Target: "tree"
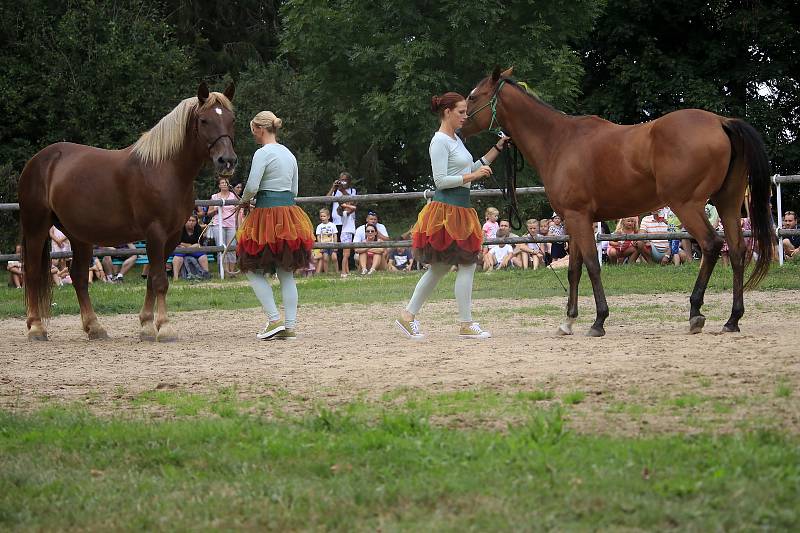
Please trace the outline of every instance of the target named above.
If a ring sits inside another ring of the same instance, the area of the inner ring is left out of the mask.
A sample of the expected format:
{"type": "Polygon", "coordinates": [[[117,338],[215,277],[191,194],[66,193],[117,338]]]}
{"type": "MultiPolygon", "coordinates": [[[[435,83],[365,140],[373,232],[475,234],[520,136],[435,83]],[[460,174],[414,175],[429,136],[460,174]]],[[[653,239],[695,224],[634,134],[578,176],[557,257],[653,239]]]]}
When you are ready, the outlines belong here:
{"type": "Polygon", "coordinates": [[[767,144],[775,172],[795,174],[800,170],[800,121],[798,117],[800,110],[800,55],[796,54],[800,46],[800,7],[797,2],[774,0],[609,0],[607,9],[582,47],[586,74],[583,85],[582,111],[599,115],[616,122],[633,123],[649,120],[676,109],[698,107],[724,115],[745,118],[761,132],[767,144]]]}
{"type": "MultiPolygon", "coordinates": [[[[315,139],[321,157],[330,160],[340,156],[370,192],[415,189],[431,184],[427,146],[437,121],[428,111],[431,95],[451,90],[465,94],[497,64],[514,65],[516,74],[536,86],[539,93],[554,104],[569,109],[577,98],[582,69],[578,55],[567,45],[588,33],[599,10],[599,0],[580,0],[573,2],[510,0],[502,3],[491,0],[412,2],[353,0],[288,0],[281,7],[283,31],[281,41],[283,55],[295,69],[310,99],[301,104],[314,110],[330,126],[331,136],[325,128],[315,139]]],[[[488,144],[486,138],[477,142],[484,148],[488,144]]]]}
{"type": "MultiPolygon", "coordinates": [[[[4,118],[4,126],[0,133],[0,168],[11,169],[3,178],[13,180],[34,153],[48,144],[62,140],[108,148],[120,148],[130,144],[183,99],[194,94],[200,78],[195,74],[192,54],[176,44],[171,29],[163,21],[162,15],[143,0],[112,2],[96,2],[92,0],[75,0],[64,3],[32,0],[14,4],[4,3],[0,11],[0,88],[4,96],[0,101],[0,112],[4,118]]],[[[2,244],[6,248],[16,236],[16,229],[7,218],[0,223],[2,244]]],[[[15,194],[6,196],[11,188],[9,183],[0,188],[4,195],[2,202],[16,202],[15,194]]]]}

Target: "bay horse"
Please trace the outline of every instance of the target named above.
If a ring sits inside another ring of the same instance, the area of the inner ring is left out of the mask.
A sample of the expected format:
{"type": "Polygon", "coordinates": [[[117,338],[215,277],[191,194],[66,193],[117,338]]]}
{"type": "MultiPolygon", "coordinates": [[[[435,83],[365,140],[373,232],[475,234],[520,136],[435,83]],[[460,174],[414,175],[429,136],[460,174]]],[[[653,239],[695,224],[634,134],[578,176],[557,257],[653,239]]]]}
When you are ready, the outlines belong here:
{"type": "Polygon", "coordinates": [[[170,341],[177,338],[167,318],[166,296],[168,285],[164,261],[179,242],[181,230],[194,207],[194,180],[208,157],[220,175],[232,175],[237,162],[234,146],[233,83],[222,93],[210,92],[204,81],[199,87],[196,96],[185,99],[132,145],[120,150],[108,150],[66,142],[50,144],[32,157],[21,174],[18,192],[22,233],[28,337],[32,340],[48,340],[44,320],[49,317],[51,300],[49,229],[54,224],[69,237],[73,253],[70,273],[79,304],[83,329],[91,340],[108,338],[107,332],[99,323],[88,294],[88,273],[94,245],[113,246],[145,239],[150,267],[144,303],[139,316],[142,340],[170,341]]]}
{"type": "Polygon", "coordinates": [[[558,333],[569,335],[578,315],[577,296],[583,264],[591,280],[597,316],[587,335],[604,336],[604,324],[609,312],[600,276],[593,222],[637,215],[669,205],[702,248],[701,268],[690,298],[689,333],[700,333],[706,321],[701,311],[704,293],[724,242],[705,217],[704,206],[710,198],[719,211],[728,245],[733,273],[733,302],[730,316],[722,332],[739,332],[739,320],[744,315],[743,278],[746,259],[739,217],[748,185],[751,190],[749,208],[757,261],[744,289],[755,287],[768,272],[773,256],[774,229],[770,211],[769,165],[763,141],[753,127],[739,119],[727,118],[699,109],[678,110],[641,125],[618,125],[594,116],[567,116],[528,92],[512,79],[512,68],[502,72],[497,67],[491,75],[480,81],[467,97],[468,117],[461,131],[464,137],[501,126],[541,178],[551,206],[565,221],[570,238],[568,303],[565,321],[559,326],[558,333]]]}

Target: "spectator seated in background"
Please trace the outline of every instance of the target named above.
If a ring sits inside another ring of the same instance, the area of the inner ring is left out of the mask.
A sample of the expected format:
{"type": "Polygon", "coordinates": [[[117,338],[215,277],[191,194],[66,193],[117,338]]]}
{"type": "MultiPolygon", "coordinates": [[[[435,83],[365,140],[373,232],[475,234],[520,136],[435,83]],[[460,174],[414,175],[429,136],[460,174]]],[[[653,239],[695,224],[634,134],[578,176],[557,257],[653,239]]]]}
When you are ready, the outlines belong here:
{"type": "MultiPolygon", "coordinates": [[[[199,252],[179,253],[173,255],[172,267],[173,279],[178,280],[180,276],[186,279],[207,279],[210,277],[208,259],[206,253],[197,251],[199,252]]],[[[182,230],[180,241],[178,248],[200,248],[199,240],[201,232],[196,215],[192,214],[187,220],[182,230]]]]}
{"type": "Polygon", "coordinates": [[[24,272],[21,258],[22,250],[21,244],[17,244],[15,248],[15,254],[20,255],[20,260],[9,260],[6,267],[9,274],[9,286],[17,288],[22,288],[24,285],[24,272]]]}
{"type": "MultiPolygon", "coordinates": [[[[362,275],[370,275],[383,266],[383,261],[386,250],[385,248],[374,248],[364,249],[360,249],[358,259],[362,275]]],[[[377,226],[369,223],[365,225],[365,240],[356,242],[380,242],[377,226]]]]}
{"type": "MultiPolygon", "coordinates": [[[[524,269],[527,269],[529,260],[527,252],[522,248],[520,244],[512,244],[513,264],[524,269]]],[[[507,236],[511,238],[518,238],[519,236],[511,231],[510,221],[506,219],[501,219],[499,222],[499,231],[504,229],[508,232],[507,236]]]]}
{"type": "MultiPolygon", "coordinates": [[[[111,256],[106,255],[102,257],[101,261],[108,280],[115,282],[124,282],[124,275],[128,273],[136,263],[139,255],[132,255],[125,258],[123,262],[118,268],[113,263],[111,256]]],[[[111,251],[119,249],[119,250],[136,249],[135,243],[128,243],[110,247],[98,247],[99,250],[107,250],[111,251]]]]}
{"type": "MultiPolygon", "coordinates": [[[[323,243],[333,243],[337,242],[338,230],[336,226],[330,219],[330,212],[326,207],[319,210],[319,216],[320,224],[317,225],[315,233],[317,242],[323,243]]],[[[316,274],[328,272],[330,259],[332,261],[337,273],[339,272],[337,249],[315,249],[312,250],[312,255],[315,262],[315,270],[316,274]]]]}
{"type": "MultiPolygon", "coordinates": [[[[635,263],[639,256],[639,247],[638,243],[631,240],[623,240],[619,241],[610,241],[607,253],[610,264],[621,264],[627,262],[629,265],[635,263]]],[[[622,235],[624,234],[631,235],[639,233],[638,224],[639,226],[639,218],[633,217],[620,218],[613,233],[622,235]]]]}
{"type": "Polygon", "coordinates": [[[107,278],[104,269],[99,259],[95,256],[93,256],[90,265],[89,269],[88,282],[92,284],[95,279],[101,280],[108,283],[112,282],[107,278]]]}
{"type": "Polygon", "coordinates": [[[366,234],[366,229],[368,225],[372,225],[377,231],[376,240],[383,241],[389,240],[388,232],[386,228],[379,220],[377,212],[371,210],[367,213],[365,224],[362,225],[356,228],[353,240],[355,243],[367,241],[366,234]]]}
{"type": "MultiPolygon", "coordinates": [[[[504,269],[509,267],[510,265],[521,266],[521,260],[513,255],[514,250],[511,244],[498,245],[500,244],[489,245],[489,251],[484,257],[484,271],[490,272],[494,269],[504,269]]],[[[508,237],[510,232],[507,228],[502,228],[497,230],[496,238],[501,239],[508,237]]]]}
{"type": "MultiPolygon", "coordinates": [[[[671,259],[671,254],[670,245],[668,240],[660,240],[638,241],[642,243],[640,253],[645,262],[665,265],[669,263],[671,259]]],[[[640,225],[640,233],[649,234],[668,233],[669,227],[666,221],[664,210],[660,209],[653,211],[642,219],[640,225]]]]}
{"type": "MultiPolygon", "coordinates": [[[[414,267],[414,259],[410,249],[403,247],[399,247],[394,249],[389,253],[387,262],[388,270],[394,272],[410,272],[414,267]]],[[[405,240],[409,239],[410,235],[406,233],[401,237],[405,240]]]]}
{"type": "MultiPolygon", "coordinates": [[[[692,245],[690,239],[674,239],[669,241],[672,261],[675,266],[692,261],[692,245]]],[[[678,231],[685,231],[680,221],[675,213],[671,209],[667,207],[666,220],[669,232],[678,231]]]]}
{"type": "MultiPolygon", "coordinates": [[[[552,261],[556,261],[567,256],[568,254],[568,244],[565,240],[564,242],[556,242],[550,243],[550,255],[552,261]]],[[[548,235],[553,236],[562,236],[566,235],[566,229],[560,216],[554,211],[548,232],[548,235]]]]}
{"type": "MultiPolygon", "coordinates": [[[[800,235],[793,235],[782,237],[782,245],[785,258],[795,261],[800,260],[800,239],[800,235]]],[[[782,229],[797,229],[797,217],[795,211],[785,211],[783,218],[782,229]]]]}
{"type": "MultiPolygon", "coordinates": [[[[547,218],[542,218],[539,222],[539,232],[540,236],[544,237],[549,235],[549,229],[551,224],[551,220],[547,218]]],[[[540,246],[543,252],[545,265],[549,265],[552,260],[550,253],[551,243],[541,243],[540,246]]]]}
{"type": "MultiPolygon", "coordinates": [[[[526,269],[530,264],[534,270],[538,269],[539,265],[544,263],[544,252],[543,243],[538,243],[532,242],[519,244],[518,247],[524,254],[521,258],[523,261],[523,268],[526,269]]],[[[539,237],[539,221],[536,219],[530,219],[526,221],[526,226],[529,236],[534,237],[539,237]]]]}

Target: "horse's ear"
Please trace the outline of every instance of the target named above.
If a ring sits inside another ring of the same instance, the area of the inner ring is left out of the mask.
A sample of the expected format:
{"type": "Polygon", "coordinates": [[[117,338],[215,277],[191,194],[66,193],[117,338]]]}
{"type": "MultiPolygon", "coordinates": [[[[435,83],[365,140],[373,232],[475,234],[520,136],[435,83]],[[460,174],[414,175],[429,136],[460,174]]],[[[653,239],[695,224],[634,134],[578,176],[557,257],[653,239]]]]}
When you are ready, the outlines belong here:
{"type": "Polygon", "coordinates": [[[228,99],[228,100],[232,101],[234,97],[235,91],[235,86],[233,82],[230,82],[226,88],[223,93],[228,99]]]}
{"type": "Polygon", "coordinates": [[[507,69],[500,74],[501,77],[506,78],[512,78],[513,76],[513,66],[507,69]]]}
{"type": "Polygon", "coordinates": [[[197,95],[200,106],[205,103],[209,96],[209,90],[207,85],[205,81],[202,81],[199,86],[197,95]]]}
{"type": "Polygon", "coordinates": [[[499,66],[495,66],[491,76],[492,78],[492,82],[495,83],[498,81],[501,75],[500,67],[499,66]]]}

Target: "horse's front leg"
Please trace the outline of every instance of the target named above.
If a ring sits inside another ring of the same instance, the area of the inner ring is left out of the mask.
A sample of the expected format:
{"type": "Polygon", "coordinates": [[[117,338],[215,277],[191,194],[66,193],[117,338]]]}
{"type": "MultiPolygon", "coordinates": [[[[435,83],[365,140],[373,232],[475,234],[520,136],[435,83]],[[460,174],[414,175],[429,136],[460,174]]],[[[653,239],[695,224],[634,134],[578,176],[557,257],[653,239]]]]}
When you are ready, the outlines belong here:
{"type": "Polygon", "coordinates": [[[578,315],[578,289],[582,271],[582,258],[580,253],[574,253],[570,249],[568,272],[569,292],[568,297],[566,318],[562,324],[558,328],[557,333],[561,335],[573,335],[573,327],[578,315]]]}
{"type": "MultiPolygon", "coordinates": [[[[144,302],[139,316],[140,320],[140,339],[146,341],[155,341],[157,333],[154,323],[154,314],[155,294],[152,283],[152,276],[148,274],[146,286],[146,292],[144,302]]],[[[150,272],[152,274],[152,266],[150,272]]]]}
{"type": "Polygon", "coordinates": [[[89,269],[92,259],[92,244],[88,243],[81,243],[73,240],[72,244],[73,258],[70,272],[76,294],[79,304],[83,328],[90,340],[103,339],[107,339],[108,335],[106,331],[99,323],[88,293],[88,281],[89,269]]]}

